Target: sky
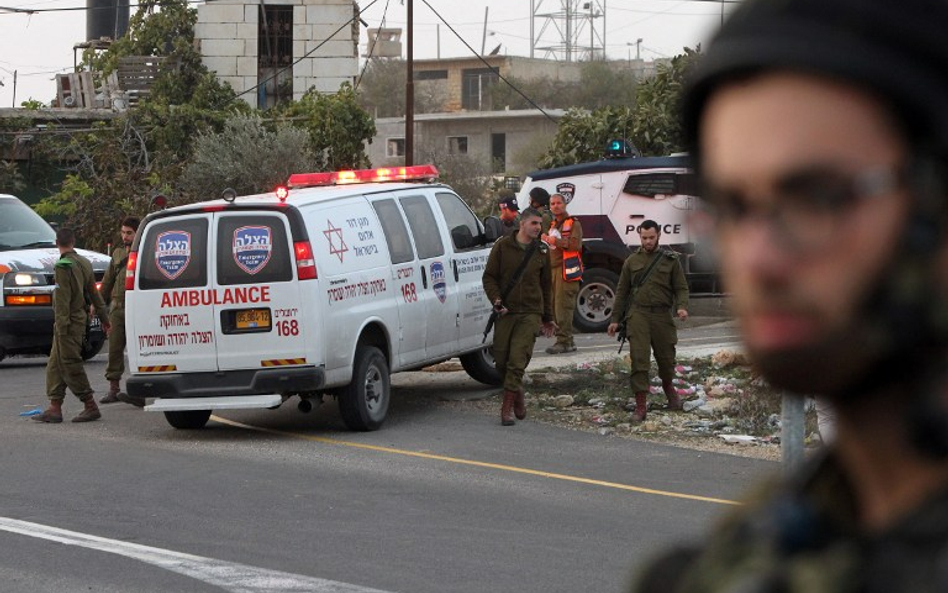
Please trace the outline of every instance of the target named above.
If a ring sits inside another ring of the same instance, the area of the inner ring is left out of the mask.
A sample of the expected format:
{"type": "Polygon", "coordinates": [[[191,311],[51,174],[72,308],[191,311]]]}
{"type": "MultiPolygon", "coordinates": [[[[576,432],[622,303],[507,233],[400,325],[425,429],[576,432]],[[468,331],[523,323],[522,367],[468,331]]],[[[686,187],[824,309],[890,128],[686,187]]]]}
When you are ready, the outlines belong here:
{"type": "MultiPolygon", "coordinates": [[[[7,12],[7,8],[42,10],[85,7],[87,0],[0,0],[0,107],[13,107],[32,97],[47,104],[56,94],[55,74],[72,71],[75,59],[73,45],[86,40],[85,10],[61,10],[28,14],[7,12]],[[14,99],[14,71],[16,75],[16,94],[14,99]]],[[[593,10],[605,5],[604,17],[595,18],[596,33],[605,32],[606,54],[609,59],[635,59],[637,51],[643,60],[672,56],[705,41],[721,23],[722,9],[725,15],[736,6],[734,0],[719,2],[712,0],[593,0],[593,10]]],[[[474,50],[489,53],[499,45],[501,55],[530,56],[531,0],[413,0],[415,60],[467,56],[472,53],[437,16],[435,10],[474,50]]],[[[406,29],[408,0],[361,0],[363,19],[371,28],[384,26],[406,29]]],[[[562,39],[552,20],[537,18],[534,22],[535,35],[542,33],[540,45],[553,45],[562,39]]],[[[562,0],[532,0],[539,14],[562,12],[562,0]]],[[[588,45],[589,29],[585,24],[579,38],[588,45]]],[[[359,50],[363,52],[366,40],[364,28],[359,50]]],[[[403,57],[407,39],[402,35],[403,57]]],[[[535,52],[535,57],[546,57],[545,52],[535,52]]]]}

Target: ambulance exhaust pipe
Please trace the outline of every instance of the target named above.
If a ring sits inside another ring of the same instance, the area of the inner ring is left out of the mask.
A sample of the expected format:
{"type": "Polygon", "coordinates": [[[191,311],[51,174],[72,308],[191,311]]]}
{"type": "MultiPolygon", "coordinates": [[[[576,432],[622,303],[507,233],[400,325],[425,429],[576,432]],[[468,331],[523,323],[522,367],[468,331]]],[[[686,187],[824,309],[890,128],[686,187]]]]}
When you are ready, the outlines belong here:
{"type": "Polygon", "coordinates": [[[321,396],[315,397],[302,397],[302,395],[298,404],[298,410],[303,413],[308,413],[323,403],[321,396]]]}

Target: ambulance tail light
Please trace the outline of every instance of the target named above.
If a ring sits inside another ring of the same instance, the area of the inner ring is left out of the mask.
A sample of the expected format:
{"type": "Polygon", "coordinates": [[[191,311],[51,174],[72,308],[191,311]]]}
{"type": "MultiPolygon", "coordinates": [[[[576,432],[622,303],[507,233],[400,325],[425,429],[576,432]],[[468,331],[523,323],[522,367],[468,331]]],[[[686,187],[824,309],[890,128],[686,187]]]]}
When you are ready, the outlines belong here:
{"type": "Polygon", "coordinates": [[[127,268],[126,266],[125,289],[127,291],[133,290],[135,282],[135,277],[137,265],[137,251],[131,251],[128,255],[127,268]]]}
{"type": "Polygon", "coordinates": [[[403,181],[432,181],[437,179],[439,175],[437,168],[432,164],[403,167],[384,167],[372,169],[348,170],[328,172],[294,174],[290,176],[286,186],[291,188],[322,186],[361,183],[403,181]]]}
{"type": "Polygon", "coordinates": [[[317,279],[317,272],[315,262],[309,241],[299,241],[294,243],[294,247],[298,276],[299,280],[317,279]]]}

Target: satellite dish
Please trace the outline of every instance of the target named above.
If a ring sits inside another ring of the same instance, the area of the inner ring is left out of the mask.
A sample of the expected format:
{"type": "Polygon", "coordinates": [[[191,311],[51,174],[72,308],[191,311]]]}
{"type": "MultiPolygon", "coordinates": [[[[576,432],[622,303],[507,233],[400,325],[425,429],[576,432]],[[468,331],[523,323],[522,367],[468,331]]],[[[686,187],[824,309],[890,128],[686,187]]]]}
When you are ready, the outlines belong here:
{"type": "Polygon", "coordinates": [[[498,44],[488,55],[492,56],[497,55],[498,55],[502,47],[502,44],[498,44]]]}

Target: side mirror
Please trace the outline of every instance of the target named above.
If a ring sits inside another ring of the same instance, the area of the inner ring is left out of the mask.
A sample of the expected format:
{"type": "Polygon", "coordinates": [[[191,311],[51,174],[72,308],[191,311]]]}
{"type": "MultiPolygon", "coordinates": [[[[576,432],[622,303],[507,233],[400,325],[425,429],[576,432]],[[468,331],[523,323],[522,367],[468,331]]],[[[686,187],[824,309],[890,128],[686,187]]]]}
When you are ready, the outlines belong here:
{"type": "Polygon", "coordinates": [[[489,216],[484,218],[485,236],[487,243],[492,243],[504,235],[504,226],[502,221],[497,216],[489,216]]]}
{"type": "Polygon", "coordinates": [[[452,241],[456,249],[466,249],[472,247],[474,244],[474,238],[470,230],[470,228],[465,225],[459,225],[451,229],[452,241]]]}

